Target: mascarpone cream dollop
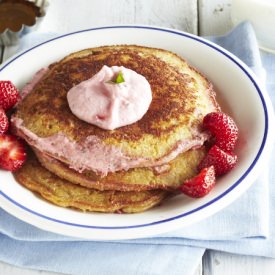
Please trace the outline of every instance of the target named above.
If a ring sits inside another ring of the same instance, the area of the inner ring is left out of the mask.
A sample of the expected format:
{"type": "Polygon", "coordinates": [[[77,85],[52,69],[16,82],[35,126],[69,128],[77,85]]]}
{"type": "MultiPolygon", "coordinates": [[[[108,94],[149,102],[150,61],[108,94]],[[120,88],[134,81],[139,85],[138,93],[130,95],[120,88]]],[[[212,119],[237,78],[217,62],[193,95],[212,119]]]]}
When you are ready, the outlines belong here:
{"type": "Polygon", "coordinates": [[[121,66],[115,66],[109,67],[104,65],[100,71],[91,78],[78,84],[70,89],[67,95],[68,104],[73,114],[82,120],[106,130],[112,130],[127,125],[131,124],[141,119],[147,111],[152,100],[152,94],[150,85],[146,78],[132,70],[121,66]],[[120,73],[123,79],[122,82],[116,83],[115,81],[120,73]]]}

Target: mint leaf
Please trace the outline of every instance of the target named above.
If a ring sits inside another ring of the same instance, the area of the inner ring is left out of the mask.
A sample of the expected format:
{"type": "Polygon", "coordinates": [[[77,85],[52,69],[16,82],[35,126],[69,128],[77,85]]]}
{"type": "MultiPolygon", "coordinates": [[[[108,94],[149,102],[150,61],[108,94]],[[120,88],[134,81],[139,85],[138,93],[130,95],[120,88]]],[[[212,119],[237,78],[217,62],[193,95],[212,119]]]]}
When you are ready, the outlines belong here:
{"type": "Polygon", "coordinates": [[[120,71],[117,76],[115,80],[114,79],[114,83],[120,84],[119,83],[125,82],[124,78],[123,77],[122,71],[120,71]]]}

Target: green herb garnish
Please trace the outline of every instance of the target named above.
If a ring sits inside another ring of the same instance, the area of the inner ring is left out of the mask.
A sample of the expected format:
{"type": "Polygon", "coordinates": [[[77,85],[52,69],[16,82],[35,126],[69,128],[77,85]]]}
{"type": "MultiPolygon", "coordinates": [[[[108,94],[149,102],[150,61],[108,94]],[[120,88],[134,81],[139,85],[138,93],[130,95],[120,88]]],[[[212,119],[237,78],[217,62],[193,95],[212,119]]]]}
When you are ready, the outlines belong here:
{"type": "Polygon", "coordinates": [[[124,79],[123,76],[122,71],[120,71],[117,76],[115,80],[113,82],[118,84],[126,81],[124,79]]]}
{"type": "Polygon", "coordinates": [[[115,79],[106,81],[106,83],[113,84],[119,84],[125,82],[122,72],[123,71],[120,71],[115,79]]]}

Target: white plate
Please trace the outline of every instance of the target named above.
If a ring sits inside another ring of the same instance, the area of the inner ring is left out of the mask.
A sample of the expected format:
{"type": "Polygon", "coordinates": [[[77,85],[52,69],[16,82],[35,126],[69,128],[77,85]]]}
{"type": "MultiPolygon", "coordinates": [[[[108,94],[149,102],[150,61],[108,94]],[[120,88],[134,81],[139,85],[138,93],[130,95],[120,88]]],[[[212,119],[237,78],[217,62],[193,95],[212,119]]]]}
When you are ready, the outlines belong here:
{"type": "Polygon", "coordinates": [[[239,161],[235,169],[220,179],[212,192],[207,196],[201,199],[191,199],[181,195],[174,198],[151,210],[137,214],[114,214],[84,213],[55,206],[46,202],[16,183],[10,172],[0,171],[0,206],[6,211],[20,219],[40,228],[65,235],[96,240],[107,240],[140,238],[165,232],[189,225],[209,216],[225,207],[243,193],[253,182],[270,149],[271,105],[266,93],[251,71],[242,62],[225,50],[201,38],[175,30],[141,26],[112,26],[85,30],[61,36],[43,43],[17,55],[2,65],[0,69],[0,79],[11,80],[16,86],[21,87],[26,83],[37,70],[75,51],[96,46],[120,44],[135,44],[166,49],[174,52],[182,56],[207,76],[213,83],[218,92],[218,98],[224,107],[234,118],[240,129],[240,139],[237,150],[239,161]]]}

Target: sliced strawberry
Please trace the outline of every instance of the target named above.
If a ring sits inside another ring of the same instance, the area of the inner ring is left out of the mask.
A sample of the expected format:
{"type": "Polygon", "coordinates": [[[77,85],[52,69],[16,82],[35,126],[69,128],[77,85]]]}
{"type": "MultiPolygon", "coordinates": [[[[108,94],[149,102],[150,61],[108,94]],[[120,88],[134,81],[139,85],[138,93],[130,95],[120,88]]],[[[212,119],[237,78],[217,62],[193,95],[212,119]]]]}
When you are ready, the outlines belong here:
{"type": "Polygon", "coordinates": [[[19,93],[16,87],[9,81],[0,81],[0,107],[2,107],[5,111],[10,109],[11,108],[16,104],[19,99],[19,93]]]}
{"type": "Polygon", "coordinates": [[[215,175],[215,171],[213,166],[209,166],[211,167],[204,168],[198,175],[191,179],[184,182],[182,186],[180,188],[181,192],[193,198],[199,198],[204,196],[208,194],[213,188],[215,184],[216,180],[215,175]]]}
{"type": "Polygon", "coordinates": [[[204,168],[213,165],[215,169],[215,173],[217,177],[218,176],[224,174],[228,172],[235,167],[235,166],[237,162],[237,155],[234,154],[229,152],[226,152],[219,148],[218,146],[214,145],[208,152],[207,154],[202,160],[198,166],[199,171],[204,168]]]}
{"type": "Polygon", "coordinates": [[[22,166],[26,159],[26,150],[24,142],[16,137],[12,135],[1,135],[0,138],[0,168],[11,171],[15,171],[16,170],[22,166]]]}
{"type": "Polygon", "coordinates": [[[4,134],[8,129],[9,125],[9,121],[7,116],[3,108],[0,107],[0,135],[4,134]]]}
{"type": "Polygon", "coordinates": [[[235,147],[238,137],[238,129],[234,121],[231,117],[224,113],[220,112],[213,112],[206,115],[203,120],[203,126],[211,132],[215,137],[215,144],[223,150],[226,151],[232,151],[235,147]]]}

